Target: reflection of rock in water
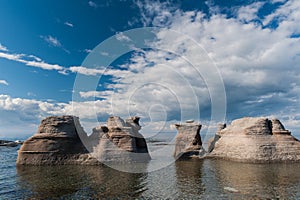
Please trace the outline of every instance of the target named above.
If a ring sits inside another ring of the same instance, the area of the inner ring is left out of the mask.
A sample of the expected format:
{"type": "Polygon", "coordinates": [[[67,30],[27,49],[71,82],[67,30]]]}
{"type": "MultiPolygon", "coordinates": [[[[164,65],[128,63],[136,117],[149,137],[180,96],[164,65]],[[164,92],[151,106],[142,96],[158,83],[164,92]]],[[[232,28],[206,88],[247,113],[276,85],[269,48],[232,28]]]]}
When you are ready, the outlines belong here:
{"type": "Polygon", "coordinates": [[[42,199],[56,198],[77,199],[100,199],[104,198],[113,199],[124,199],[137,198],[145,190],[144,179],[146,178],[146,174],[135,174],[122,172],[103,166],[42,166],[44,167],[36,166],[17,166],[17,172],[19,176],[19,185],[25,190],[31,190],[32,195],[25,198],[42,199]]]}
{"type": "Polygon", "coordinates": [[[289,199],[295,197],[300,188],[300,163],[288,164],[257,164],[239,163],[222,160],[209,160],[212,169],[221,188],[229,187],[238,190],[238,193],[230,194],[236,198],[255,199],[289,199]]]}
{"type": "Polygon", "coordinates": [[[191,199],[189,198],[194,198],[199,195],[203,194],[205,190],[205,187],[202,181],[203,160],[181,160],[175,162],[176,170],[176,172],[177,186],[180,191],[180,198],[191,199]],[[191,186],[195,186],[196,187],[191,187],[191,186]]]}

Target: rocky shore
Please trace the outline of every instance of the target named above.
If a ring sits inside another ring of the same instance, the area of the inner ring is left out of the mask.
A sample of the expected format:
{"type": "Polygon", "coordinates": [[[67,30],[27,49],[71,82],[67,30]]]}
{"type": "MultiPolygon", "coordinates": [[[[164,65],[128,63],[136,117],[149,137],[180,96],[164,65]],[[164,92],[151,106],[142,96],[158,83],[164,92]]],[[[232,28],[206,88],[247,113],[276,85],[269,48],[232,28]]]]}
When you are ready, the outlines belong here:
{"type": "Polygon", "coordinates": [[[4,140],[0,140],[0,146],[15,147],[23,143],[23,142],[18,140],[14,141],[4,140]]]}

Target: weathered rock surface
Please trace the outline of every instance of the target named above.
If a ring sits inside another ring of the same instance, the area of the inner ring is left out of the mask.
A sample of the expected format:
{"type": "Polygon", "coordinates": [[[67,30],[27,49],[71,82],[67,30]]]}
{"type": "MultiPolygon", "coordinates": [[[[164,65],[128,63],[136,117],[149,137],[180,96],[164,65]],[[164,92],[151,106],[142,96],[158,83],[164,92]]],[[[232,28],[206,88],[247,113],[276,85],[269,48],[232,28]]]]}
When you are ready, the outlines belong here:
{"type": "Polygon", "coordinates": [[[286,130],[278,119],[274,119],[270,120],[264,117],[254,118],[247,117],[235,120],[227,128],[223,129],[218,132],[220,139],[216,142],[212,151],[209,155],[209,157],[213,157],[246,162],[256,162],[260,163],[269,162],[300,162],[300,142],[290,134],[292,133],[286,130]]]}
{"type": "Polygon", "coordinates": [[[192,121],[188,121],[187,123],[179,124],[175,124],[176,129],[178,130],[178,134],[176,136],[174,157],[177,158],[183,158],[199,157],[204,156],[205,152],[205,151],[202,146],[202,143],[200,134],[201,124],[195,123],[192,121]]]}
{"type": "Polygon", "coordinates": [[[101,137],[98,145],[94,149],[92,155],[102,162],[146,162],[151,159],[148,151],[146,142],[143,136],[138,132],[141,128],[139,124],[139,117],[131,117],[125,121],[119,117],[114,116],[109,118],[107,123],[107,127],[101,127],[102,130],[105,130],[101,137]]]}
{"type": "Polygon", "coordinates": [[[35,134],[24,142],[20,149],[18,153],[17,164],[20,165],[52,165],[61,164],[59,165],[68,164],[100,164],[97,160],[90,156],[84,145],[82,143],[80,137],[87,138],[86,134],[80,125],[78,117],[68,116],[62,116],[60,117],[54,116],[42,120],[40,125],[36,134],[35,134]]]}
{"type": "Polygon", "coordinates": [[[214,137],[210,138],[208,141],[208,150],[207,148],[208,153],[212,152],[215,146],[215,144],[220,138],[220,131],[224,129],[225,127],[226,129],[226,124],[218,124],[218,128],[216,133],[214,137]]]}

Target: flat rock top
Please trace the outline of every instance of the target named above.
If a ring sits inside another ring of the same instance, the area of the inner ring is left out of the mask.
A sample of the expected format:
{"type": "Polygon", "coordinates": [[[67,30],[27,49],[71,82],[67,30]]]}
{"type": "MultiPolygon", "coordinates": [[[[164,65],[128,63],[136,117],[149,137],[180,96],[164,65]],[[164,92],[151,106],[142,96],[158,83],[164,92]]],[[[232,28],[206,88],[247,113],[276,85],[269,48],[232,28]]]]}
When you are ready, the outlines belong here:
{"type": "Polygon", "coordinates": [[[284,127],[278,119],[274,119],[270,120],[268,118],[264,117],[245,117],[243,118],[232,121],[231,125],[224,129],[220,131],[221,136],[222,135],[229,135],[234,134],[234,135],[238,134],[251,135],[272,135],[273,132],[287,132],[284,127]]]}
{"type": "Polygon", "coordinates": [[[55,136],[60,135],[70,137],[76,137],[78,136],[77,132],[81,130],[81,126],[79,122],[79,118],[74,116],[66,115],[64,116],[51,116],[44,119],[41,122],[37,132],[34,136],[36,136],[42,134],[48,134],[50,137],[51,135],[55,136]]]}

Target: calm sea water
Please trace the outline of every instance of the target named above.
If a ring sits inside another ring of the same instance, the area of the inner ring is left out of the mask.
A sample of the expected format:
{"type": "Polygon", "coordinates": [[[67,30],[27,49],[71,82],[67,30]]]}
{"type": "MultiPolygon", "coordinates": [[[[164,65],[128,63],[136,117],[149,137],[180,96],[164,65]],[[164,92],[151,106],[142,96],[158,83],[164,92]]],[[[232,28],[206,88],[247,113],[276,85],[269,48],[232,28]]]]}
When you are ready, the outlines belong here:
{"type": "Polygon", "coordinates": [[[15,163],[17,156],[17,151],[19,147],[0,147],[0,199],[300,199],[300,164],[247,164],[231,162],[219,160],[194,160],[173,162],[168,166],[162,169],[148,173],[130,173],[122,172],[103,166],[30,166],[16,167],[15,163]]]}

